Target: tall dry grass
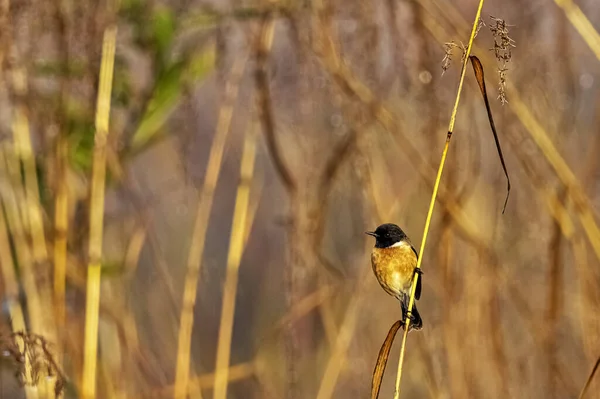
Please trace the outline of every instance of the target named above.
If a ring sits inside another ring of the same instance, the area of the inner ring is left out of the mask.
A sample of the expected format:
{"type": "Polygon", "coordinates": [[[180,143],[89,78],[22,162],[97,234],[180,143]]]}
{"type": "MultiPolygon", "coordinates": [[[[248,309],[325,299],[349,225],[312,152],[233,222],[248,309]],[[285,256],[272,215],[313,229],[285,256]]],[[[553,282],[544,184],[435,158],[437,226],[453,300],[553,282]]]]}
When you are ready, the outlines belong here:
{"type": "MultiPolygon", "coordinates": [[[[467,69],[456,119],[451,117],[461,70],[462,46],[468,47],[475,2],[341,1],[222,3],[122,0],[118,12],[107,2],[2,2],[0,42],[0,297],[3,315],[0,342],[5,355],[0,362],[0,397],[233,398],[367,397],[381,342],[401,313],[397,303],[382,292],[371,273],[364,231],[386,221],[400,224],[414,242],[425,242],[420,257],[425,271],[420,309],[426,328],[409,336],[403,363],[401,397],[600,397],[596,363],[600,352],[600,230],[598,226],[598,61],[599,18],[593,0],[544,2],[486,1],[480,14],[484,21],[470,51],[482,62],[490,104],[513,187],[505,214],[500,215],[506,187],[477,82],[467,69]],[[419,234],[426,218],[449,116],[456,126],[427,234],[419,234]],[[493,15],[506,21],[515,44],[507,72],[494,55],[493,15]],[[116,28],[113,79],[101,79],[104,33],[116,28]],[[111,113],[94,126],[98,95],[111,113]],[[454,52],[442,76],[446,42],[454,52]],[[494,101],[503,92],[508,102],[494,101]]],[[[389,360],[379,393],[382,397],[393,392],[397,363],[389,360]]],[[[389,347],[392,360],[400,351],[401,339],[389,347]]]]}

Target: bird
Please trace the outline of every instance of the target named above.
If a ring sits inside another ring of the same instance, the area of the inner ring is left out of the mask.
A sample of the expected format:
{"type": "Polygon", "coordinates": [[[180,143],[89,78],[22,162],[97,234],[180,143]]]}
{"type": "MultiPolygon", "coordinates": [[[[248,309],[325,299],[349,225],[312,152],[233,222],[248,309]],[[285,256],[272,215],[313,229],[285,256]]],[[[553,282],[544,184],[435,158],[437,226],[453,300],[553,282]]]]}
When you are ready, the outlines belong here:
{"type": "MultiPolygon", "coordinates": [[[[422,281],[420,268],[416,268],[418,255],[410,240],[401,228],[395,224],[387,223],[379,226],[373,231],[368,231],[364,233],[373,236],[376,240],[371,255],[371,262],[374,273],[381,287],[390,295],[398,299],[401,305],[403,321],[407,316],[410,299],[412,283],[415,273],[419,274],[414,299],[419,300],[421,295],[422,281]]],[[[415,303],[410,313],[411,327],[415,330],[420,330],[424,325],[415,303]]]]}

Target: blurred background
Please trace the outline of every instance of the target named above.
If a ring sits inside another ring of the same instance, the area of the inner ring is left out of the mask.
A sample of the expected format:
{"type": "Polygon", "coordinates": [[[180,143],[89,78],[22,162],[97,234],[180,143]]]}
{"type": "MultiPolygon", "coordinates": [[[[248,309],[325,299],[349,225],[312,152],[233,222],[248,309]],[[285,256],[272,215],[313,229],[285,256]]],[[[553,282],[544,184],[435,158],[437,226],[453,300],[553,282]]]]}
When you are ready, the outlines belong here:
{"type": "MultiPolygon", "coordinates": [[[[463,44],[467,44],[478,2],[429,0],[232,2],[193,0],[141,1],[3,0],[0,4],[0,302],[0,398],[362,398],[370,396],[371,378],[378,352],[390,326],[401,316],[399,304],[382,290],[372,273],[369,253],[374,243],[364,232],[388,221],[400,225],[418,249],[459,79],[463,44]],[[102,59],[113,69],[109,131],[105,147],[98,131],[96,111],[102,59]],[[90,219],[102,214],[102,258],[90,257],[90,219]],[[94,155],[101,170],[105,154],[106,194],[91,197],[94,155]],[[85,308],[97,281],[86,271],[100,261],[99,306],[85,308]],[[98,333],[97,360],[86,338],[86,332],[98,333]],[[108,49],[116,26],[114,63],[108,49]]],[[[600,230],[598,226],[600,147],[600,9],[594,0],[488,1],[483,6],[481,26],[472,51],[482,61],[493,114],[513,189],[503,215],[506,184],[479,89],[469,64],[453,136],[423,260],[423,294],[418,304],[425,329],[408,335],[401,398],[577,398],[600,352],[600,230]]],[[[392,397],[400,344],[396,338],[379,396],[392,397]]],[[[600,381],[594,379],[585,398],[600,398],[600,381]]]]}

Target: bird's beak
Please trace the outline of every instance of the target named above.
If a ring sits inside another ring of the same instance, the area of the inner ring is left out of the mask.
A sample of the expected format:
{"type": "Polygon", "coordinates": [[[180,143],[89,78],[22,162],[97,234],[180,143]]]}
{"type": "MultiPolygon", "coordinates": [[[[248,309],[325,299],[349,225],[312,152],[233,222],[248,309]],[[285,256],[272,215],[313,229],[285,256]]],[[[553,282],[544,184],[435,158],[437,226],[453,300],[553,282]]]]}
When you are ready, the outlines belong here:
{"type": "Polygon", "coordinates": [[[365,232],[365,234],[370,235],[377,238],[377,234],[374,232],[367,232],[369,231],[365,232]]]}

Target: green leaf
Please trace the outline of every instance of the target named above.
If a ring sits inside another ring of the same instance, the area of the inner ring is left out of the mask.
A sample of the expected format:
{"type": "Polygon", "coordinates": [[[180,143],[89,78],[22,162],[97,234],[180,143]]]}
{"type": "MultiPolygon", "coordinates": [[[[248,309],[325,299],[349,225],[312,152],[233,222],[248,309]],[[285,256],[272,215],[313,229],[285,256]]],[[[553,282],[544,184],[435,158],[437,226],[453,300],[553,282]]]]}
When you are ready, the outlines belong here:
{"type": "Polygon", "coordinates": [[[110,276],[117,276],[121,275],[125,272],[125,268],[123,262],[117,261],[105,261],[101,263],[102,272],[103,276],[109,277],[110,276]]]}
{"type": "Polygon", "coordinates": [[[192,56],[189,62],[188,71],[187,76],[190,82],[195,82],[204,79],[208,74],[214,70],[216,58],[216,52],[214,46],[210,46],[209,48],[202,52],[192,56]]]}
{"type": "Polygon", "coordinates": [[[118,105],[126,107],[129,105],[132,90],[131,87],[129,72],[125,63],[121,57],[116,57],[115,61],[112,94],[113,105],[118,105]]]}
{"type": "Polygon", "coordinates": [[[187,62],[180,61],[165,70],[159,77],[146,110],[142,118],[139,126],[132,139],[131,146],[132,151],[143,146],[155,137],[159,132],[180,102],[184,86],[202,80],[214,69],[215,55],[215,50],[214,46],[210,46],[201,53],[193,57],[187,62]]]}
{"type": "Polygon", "coordinates": [[[167,70],[159,77],[154,89],[152,96],[139,126],[133,137],[132,144],[133,147],[141,146],[148,141],[157,133],[167,120],[178,104],[181,96],[182,82],[182,75],[184,71],[183,64],[177,63],[167,70]]]}
{"type": "Polygon", "coordinates": [[[163,63],[166,62],[166,53],[171,48],[175,32],[176,25],[173,13],[169,8],[164,7],[160,7],[155,10],[152,17],[151,26],[152,38],[156,47],[157,56],[163,63]]]}
{"type": "Polygon", "coordinates": [[[91,171],[93,153],[95,128],[92,120],[81,119],[70,115],[68,120],[69,162],[75,170],[86,172],[91,171]]]}

